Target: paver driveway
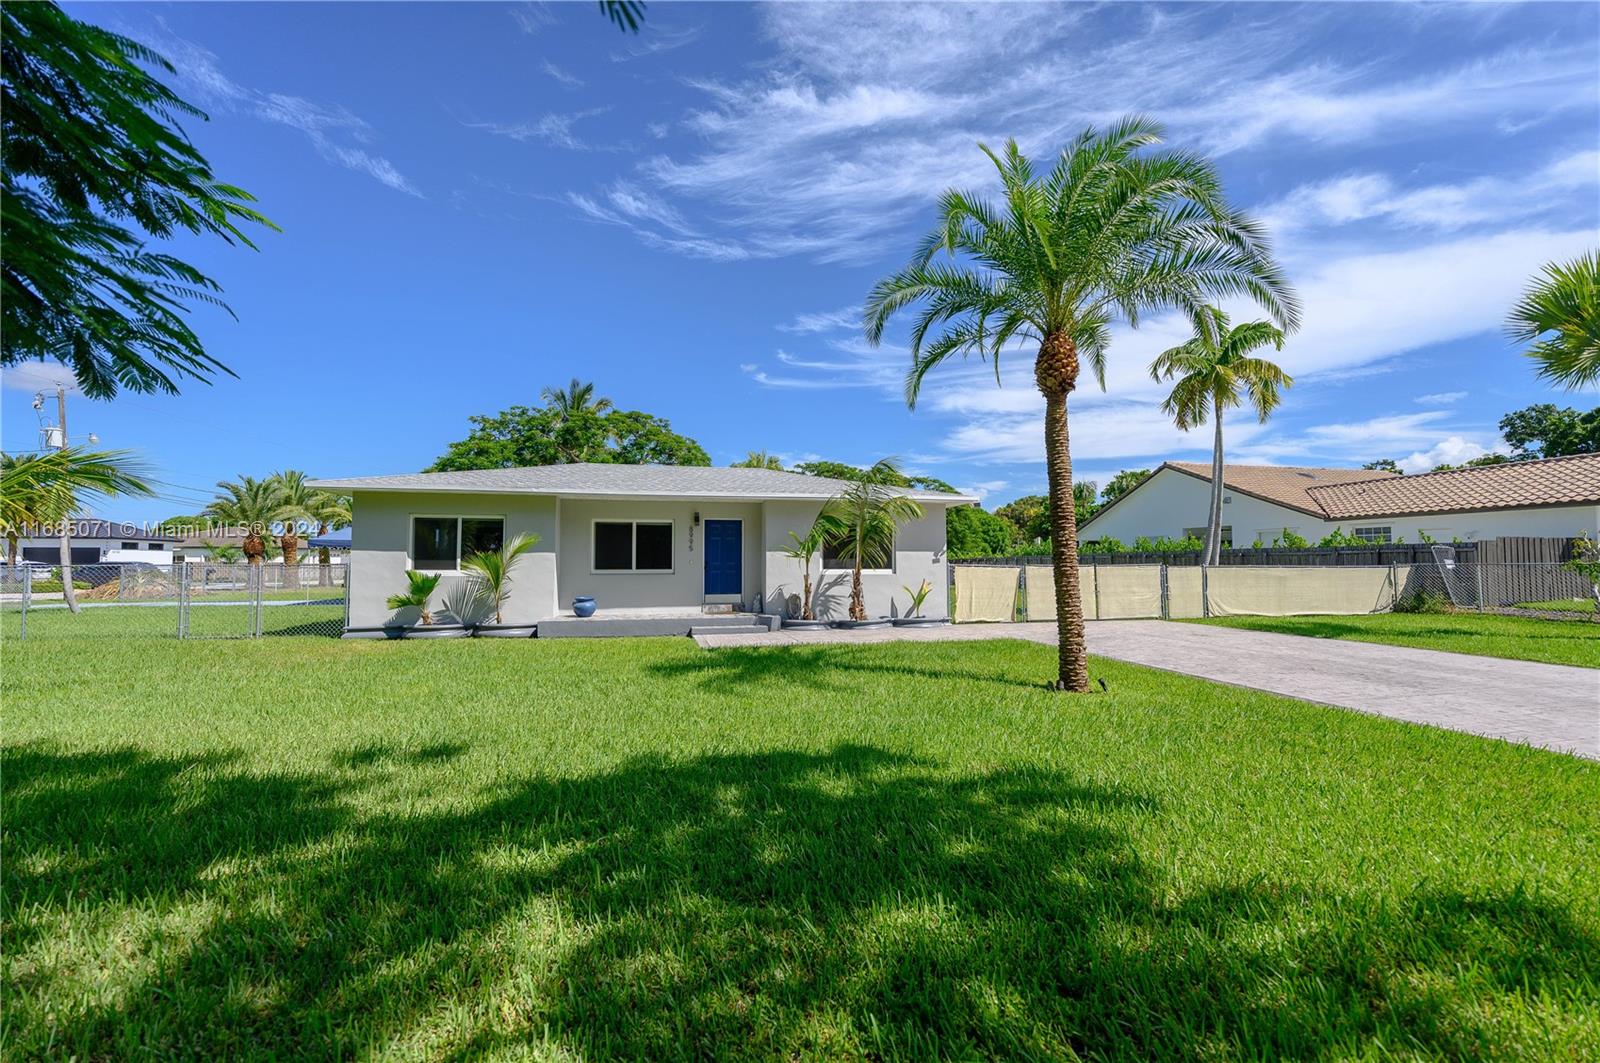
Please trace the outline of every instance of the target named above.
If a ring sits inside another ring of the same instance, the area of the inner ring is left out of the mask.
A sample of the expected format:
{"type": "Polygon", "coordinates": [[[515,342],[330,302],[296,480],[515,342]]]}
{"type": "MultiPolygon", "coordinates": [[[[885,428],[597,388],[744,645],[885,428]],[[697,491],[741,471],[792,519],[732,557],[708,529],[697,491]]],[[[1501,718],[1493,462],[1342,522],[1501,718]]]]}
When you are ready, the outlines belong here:
{"type": "MultiPolygon", "coordinates": [[[[1335,706],[1600,758],[1600,670],[1384,645],[1149,620],[1097,621],[1086,625],[1089,651],[1093,654],[1335,706]]],[[[753,635],[707,635],[696,640],[705,647],[916,640],[957,641],[1015,637],[1053,645],[1054,624],[1022,623],[848,632],[783,631],[753,635]]]]}

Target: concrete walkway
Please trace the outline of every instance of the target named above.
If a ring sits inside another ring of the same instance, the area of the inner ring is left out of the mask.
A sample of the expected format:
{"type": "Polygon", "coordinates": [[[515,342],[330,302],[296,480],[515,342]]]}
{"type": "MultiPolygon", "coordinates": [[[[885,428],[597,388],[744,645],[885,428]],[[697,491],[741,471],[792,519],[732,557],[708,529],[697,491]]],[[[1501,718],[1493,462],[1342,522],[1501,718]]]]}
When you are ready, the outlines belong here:
{"type": "MultiPolygon", "coordinates": [[[[1088,648],[1092,654],[1334,706],[1562,751],[1600,759],[1600,670],[1374,644],[1150,620],[1096,621],[1086,625],[1088,648]]],[[[934,628],[841,632],[782,631],[757,635],[706,635],[696,640],[704,647],[905,641],[967,641],[1012,637],[1054,645],[1056,632],[1052,623],[954,625],[934,628]]]]}

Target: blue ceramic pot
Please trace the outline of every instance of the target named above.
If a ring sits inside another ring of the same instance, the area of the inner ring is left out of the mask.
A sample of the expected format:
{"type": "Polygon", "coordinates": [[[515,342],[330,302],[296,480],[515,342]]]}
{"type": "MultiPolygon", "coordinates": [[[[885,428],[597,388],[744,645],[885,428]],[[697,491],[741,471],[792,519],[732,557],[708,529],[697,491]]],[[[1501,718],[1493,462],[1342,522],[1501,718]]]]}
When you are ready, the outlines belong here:
{"type": "Polygon", "coordinates": [[[596,612],[597,606],[595,599],[591,596],[576,596],[573,600],[573,611],[576,616],[582,618],[591,617],[596,612]]]}

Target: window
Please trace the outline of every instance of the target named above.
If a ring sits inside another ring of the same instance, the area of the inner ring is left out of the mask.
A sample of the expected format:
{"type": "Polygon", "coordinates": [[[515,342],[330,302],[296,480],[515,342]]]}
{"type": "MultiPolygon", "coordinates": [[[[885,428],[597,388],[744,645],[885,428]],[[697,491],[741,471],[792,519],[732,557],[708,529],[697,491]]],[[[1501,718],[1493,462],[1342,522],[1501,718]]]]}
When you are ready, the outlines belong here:
{"type": "MultiPolygon", "coordinates": [[[[1184,537],[1200,539],[1204,543],[1208,531],[1207,527],[1184,528],[1184,537]]],[[[1224,547],[1231,547],[1233,542],[1232,529],[1230,525],[1223,525],[1221,529],[1221,542],[1224,547]]]]}
{"type": "Polygon", "coordinates": [[[593,571],[598,572],[656,572],[665,573],[673,571],[673,523],[659,521],[595,521],[593,528],[593,571]]]}
{"type": "Polygon", "coordinates": [[[413,568],[420,570],[455,570],[459,568],[461,558],[480,551],[499,551],[503,541],[503,522],[502,518],[460,517],[414,517],[413,522],[412,550],[413,568]]]}
{"type": "Polygon", "coordinates": [[[1356,526],[1353,531],[1354,537],[1372,543],[1392,543],[1392,526],[1356,526]]]}
{"type": "Polygon", "coordinates": [[[126,550],[137,550],[139,546],[138,542],[123,541],[121,544],[121,549],[126,550]]]}
{"type": "MultiPolygon", "coordinates": [[[[822,552],[824,570],[838,570],[853,571],[854,559],[848,552],[848,537],[837,537],[824,540],[822,552]]],[[[889,549],[889,556],[885,558],[863,557],[862,562],[863,571],[894,571],[895,544],[891,543],[889,549]]]]}

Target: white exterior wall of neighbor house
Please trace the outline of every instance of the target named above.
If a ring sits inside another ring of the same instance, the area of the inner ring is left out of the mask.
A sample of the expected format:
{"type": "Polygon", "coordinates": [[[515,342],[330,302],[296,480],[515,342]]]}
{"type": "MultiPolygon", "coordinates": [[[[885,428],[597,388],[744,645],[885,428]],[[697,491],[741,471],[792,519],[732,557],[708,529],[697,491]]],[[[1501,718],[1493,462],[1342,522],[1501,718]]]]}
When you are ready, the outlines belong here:
{"type": "MultiPolygon", "coordinates": [[[[924,579],[934,588],[923,607],[924,616],[947,617],[948,611],[945,505],[923,502],[924,518],[901,526],[897,537],[893,570],[863,572],[864,603],[869,616],[902,615],[908,612],[909,597],[903,587],[917,588],[924,579]]],[[[822,503],[807,501],[769,501],[763,504],[766,511],[766,611],[786,616],[788,596],[802,594],[804,579],[803,564],[783,554],[791,530],[804,535],[820,511],[822,503]]],[[[812,563],[813,607],[819,619],[845,619],[848,614],[852,572],[845,570],[823,570],[820,552],[812,563]]]]}
{"type": "MultiPolygon", "coordinates": [[[[1247,547],[1258,537],[1268,546],[1288,528],[1314,544],[1337,528],[1354,535],[1358,528],[1389,527],[1391,540],[1420,543],[1424,532],[1437,542],[1476,541],[1515,536],[1573,537],[1586,532],[1593,537],[1600,519],[1600,506],[1525,507],[1495,510],[1363,518],[1329,521],[1228,489],[1221,522],[1232,529],[1234,546],[1247,547]]],[[[1084,540],[1114,538],[1130,548],[1137,537],[1181,537],[1186,529],[1206,525],[1210,496],[1210,482],[1170,468],[1162,469],[1124,498],[1085,525],[1080,534],[1084,540]]]]}
{"type": "MultiPolygon", "coordinates": [[[[356,491],[351,498],[358,518],[353,524],[350,557],[350,627],[376,627],[392,621],[396,613],[385,605],[388,597],[407,590],[406,570],[412,567],[412,516],[503,517],[506,540],[523,533],[539,535],[540,543],[519,561],[504,615],[506,623],[530,623],[557,612],[557,553],[559,537],[557,502],[553,497],[519,494],[496,495],[429,492],[405,493],[356,491]]],[[[447,573],[432,599],[433,609],[439,609],[460,575],[447,573]]]]}
{"type": "Polygon", "coordinates": [[[558,567],[559,611],[568,611],[575,595],[593,595],[601,612],[608,608],[671,607],[696,607],[706,602],[749,603],[762,592],[763,504],[756,502],[629,499],[625,500],[596,500],[565,498],[560,501],[560,537],[558,567]],[[672,522],[673,568],[671,573],[594,572],[593,526],[596,521],[672,522]],[[742,574],[740,594],[711,596],[705,595],[705,522],[709,520],[738,520],[742,522],[742,574]],[[693,526],[694,513],[700,514],[701,525],[693,526]]]}

